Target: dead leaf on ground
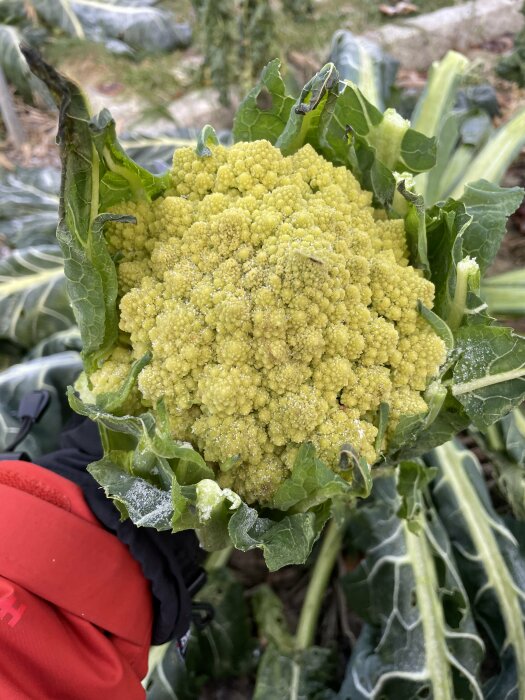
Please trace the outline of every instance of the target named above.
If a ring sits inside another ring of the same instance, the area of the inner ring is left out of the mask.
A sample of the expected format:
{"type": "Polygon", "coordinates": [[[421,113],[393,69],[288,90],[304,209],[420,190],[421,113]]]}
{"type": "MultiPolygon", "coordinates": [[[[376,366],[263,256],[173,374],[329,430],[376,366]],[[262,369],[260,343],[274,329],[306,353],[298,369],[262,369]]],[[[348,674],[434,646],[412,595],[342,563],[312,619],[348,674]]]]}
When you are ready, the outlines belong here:
{"type": "Polygon", "coordinates": [[[404,16],[414,14],[419,12],[419,7],[412,3],[401,0],[394,5],[381,4],[379,7],[379,11],[383,14],[390,17],[404,16]]]}

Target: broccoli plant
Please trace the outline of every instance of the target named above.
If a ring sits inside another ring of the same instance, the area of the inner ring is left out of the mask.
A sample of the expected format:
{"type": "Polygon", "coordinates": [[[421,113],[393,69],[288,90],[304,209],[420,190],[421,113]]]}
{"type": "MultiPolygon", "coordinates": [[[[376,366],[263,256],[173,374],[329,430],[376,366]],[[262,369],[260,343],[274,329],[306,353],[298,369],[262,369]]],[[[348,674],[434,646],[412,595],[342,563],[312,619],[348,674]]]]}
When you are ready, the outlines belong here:
{"type": "MultiPolygon", "coordinates": [[[[159,176],[134,163],[120,146],[108,111],[93,118],[79,89],[30,53],[31,65],[62,105],[60,131],[63,171],[58,239],[62,249],[68,291],[83,342],[84,375],[67,391],[72,408],[98,422],[106,454],[89,468],[122,513],[140,525],[175,531],[194,527],[207,550],[260,548],[270,569],[309,562],[310,581],[296,631],[285,624],[277,601],[263,591],[255,601],[255,621],[265,649],[259,665],[254,697],[393,698],[401,697],[470,698],[524,697],[523,559],[518,546],[519,529],[493,511],[477,462],[451,439],[470,425],[483,434],[520,404],[525,394],[525,339],[491,319],[480,283],[504,235],[506,218],[519,206],[524,192],[481,180],[464,184],[461,194],[428,207],[417,186],[436,163],[436,134],[422,134],[393,110],[381,111],[329,64],[316,74],[295,100],[287,91],[275,60],[237,110],[232,148],[220,145],[211,126],[203,129],[195,149],[178,149],[171,170],[159,176]],[[342,679],[340,658],[319,638],[317,622],[330,580],[365,623],[342,679]],[[359,553],[353,568],[335,577],[334,562],[350,547],[359,553]],[[489,669],[481,665],[487,654],[497,660],[489,669]]],[[[198,651],[214,645],[213,630],[198,637],[189,669],[201,669],[198,651]]],[[[520,492],[502,478],[519,514],[520,492]]],[[[230,666],[250,668],[250,658],[230,666]]]]}
{"type": "Polygon", "coordinates": [[[493,324],[478,296],[479,278],[497,248],[481,245],[487,213],[475,197],[486,197],[496,238],[501,238],[506,216],[518,206],[523,193],[516,187],[496,201],[491,195],[497,188],[485,182],[469,185],[463,197],[431,208],[422,219],[420,203],[409,196],[405,220],[395,214],[396,171],[423,172],[434,164],[434,143],[389,110],[383,116],[351,83],[340,83],[334,65],[328,64],[305,87],[295,104],[286,92],[275,61],[240,107],[234,127],[235,146],[221,148],[210,126],[204,130],[196,150],[177,150],[172,171],[158,177],[133,163],[119,147],[108,112],[92,120],[80,91],[41,63],[37,71],[70,104],[61,125],[64,171],[59,239],[63,249],[68,287],[83,341],[87,391],[69,394],[73,406],[101,424],[108,455],[91,469],[126,514],[157,527],[194,527],[217,548],[231,540],[239,549],[262,548],[271,567],[304,560],[330,514],[330,503],[355,500],[370,493],[374,465],[389,465],[438,445],[471,422],[485,427],[521,401],[523,338],[493,324]],[[151,512],[132,497],[139,479],[150,494],[151,512]],[[85,178],[80,196],[77,171],[87,159],[99,179],[85,178]],[[257,97],[265,89],[272,97],[271,109],[258,108],[257,97]],[[69,146],[73,124],[76,142],[86,144],[83,155],[69,146]],[[119,448],[124,433],[133,437],[127,452],[119,448]],[[81,259],[82,277],[73,273],[81,259]]]}

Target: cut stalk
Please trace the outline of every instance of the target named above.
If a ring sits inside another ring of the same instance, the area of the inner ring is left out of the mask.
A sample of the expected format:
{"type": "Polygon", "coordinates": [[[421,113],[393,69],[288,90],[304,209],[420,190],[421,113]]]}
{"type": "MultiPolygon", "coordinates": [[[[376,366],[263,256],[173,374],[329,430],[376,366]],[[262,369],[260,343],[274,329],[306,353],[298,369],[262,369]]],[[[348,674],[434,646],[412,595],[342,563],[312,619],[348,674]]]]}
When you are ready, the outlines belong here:
{"type": "Polygon", "coordinates": [[[468,256],[457,264],[457,274],[456,285],[453,298],[447,319],[447,323],[450,329],[454,331],[458,329],[467,310],[467,298],[469,290],[473,288],[479,282],[479,267],[476,261],[468,256]]]}
{"type": "Polygon", "coordinates": [[[412,123],[413,128],[429,137],[438,135],[446,114],[454,105],[458,83],[468,68],[469,62],[465,56],[454,51],[449,51],[441,61],[433,63],[426,87],[415,108],[412,123]]]}
{"type": "MultiPolygon", "coordinates": [[[[462,77],[468,68],[469,62],[465,56],[450,50],[441,61],[433,64],[425,89],[417,104],[411,121],[413,128],[429,137],[436,137],[439,159],[439,141],[441,130],[446,121],[447,116],[453,108],[459,83],[462,77]]],[[[426,198],[429,181],[429,173],[422,173],[416,177],[417,191],[426,198]]]]}

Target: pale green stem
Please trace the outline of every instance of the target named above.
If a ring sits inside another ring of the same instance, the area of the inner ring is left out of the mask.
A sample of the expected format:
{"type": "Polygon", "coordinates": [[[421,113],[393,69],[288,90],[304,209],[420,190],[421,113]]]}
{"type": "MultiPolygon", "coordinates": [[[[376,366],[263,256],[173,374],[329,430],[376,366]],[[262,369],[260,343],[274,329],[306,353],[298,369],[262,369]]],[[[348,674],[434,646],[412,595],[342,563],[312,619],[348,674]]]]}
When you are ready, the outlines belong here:
{"type": "Polygon", "coordinates": [[[340,551],[342,540],[342,529],[333,519],[327,528],[319,554],[314,566],[301,612],[295,638],[295,650],[304,650],[312,645],[323,600],[330,576],[340,551]]]}
{"type": "Polygon", "coordinates": [[[446,628],[442,603],[438,595],[439,587],[433,557],[424,530],[423,516],[419,516],[420,533],[416,534],[410,531],[406,522],[403,523],[405,538],[409,559],[413,566],[414,581],[418,607],[420,611],[426,652],[426,661],[432,683],[432,697],[436,700],[452,700],[452,680],[447,652],[446,638],[444,632],[446,628]]]}
{"type": "Polygon", "coordinates": [[[494,424],[485,429],[485,434],[487,439],[490,447],[493,450],[500,451],[504,451],[505,447],[499,431],[499,428],[497,424],[494,424]]]}
{"type": "Polygon", "coordinates": [[[479,267],[476,260],[467,257],[458,263],[456,285],[453,298],[447,320],[447,324],[453,332],[458,329],[464,317],[467,307],[466,305],[469,288],[469,282],[474,276],[479,274],[479,267]]]}
{"type": "Polygon", "coordinates": [[[210,553],[207,558],[204,566],[207,572],[217,570],[226,566],[231,555],[233,547],[232,545],[229,545],[223,549],[216,551],[210,553]]]}
{"type": "Polygon", "coordinates": [[[525,375],[525,366],[520,366],[522,367],[492,375],[488,375],[472,380],[468,382],[458,383],[452,386],[452,394],[455,396],[459,396],[468,393],[473,392],[486,387],[524,377],[525,375]]]}
{"type": "Polygon", "coordinates": [[[425,92],[416,106],[414,116],[412,120],[412,128],[428,136],[437,136],[445,115],[453,105],[457,88],[459,81],[469,66],[469,60],[464,56],[454,51],[449,51],[441,61],[433,64],[425,92]]]}
{"type": "MultiPolygon", "coordinates": [[[[412,127],[427,136],[439,138],[442,127],[454,103],[459,82],[469,66],[469,60],[464,56],[454,51],[449,51],[441,61],[433,64],[425,91],[417,103],[412,119],[412,127]]],[[[417,187],[416,191],[426,197],[429,178],[429,173],[421,173],[416,178],[417,187]]]]}

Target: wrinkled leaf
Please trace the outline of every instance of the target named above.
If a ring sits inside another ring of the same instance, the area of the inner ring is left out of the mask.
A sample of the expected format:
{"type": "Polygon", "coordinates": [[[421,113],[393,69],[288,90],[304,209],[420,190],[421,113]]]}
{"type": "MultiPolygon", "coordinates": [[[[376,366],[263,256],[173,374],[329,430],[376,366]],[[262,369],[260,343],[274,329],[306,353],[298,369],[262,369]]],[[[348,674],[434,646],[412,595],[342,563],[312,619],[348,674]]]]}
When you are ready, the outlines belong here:
{"type": "Polygon", "coordinates": [[[56,168],[50,166],[32,169],[19,167],[14,172],[0,171],[0,199],[2,203],[0,211],[0,241],[3,237],[11,248],[20,248],[35,245],[54,243],[58,217],[60,173],[56,168]]]}
{"type": "Polygon", "coordinates": [[[431,280],[435,286],[435,295],[434,312],[444,319],[448,317],[456,286],[456,269],[457,265],[463,257],[463,238],[472,218],[466,213],[464,205],[450,200],[442,207],[434,207],[427,211],[427,218],[426,227],[429,265],[431,272],[431,280]]]}
{"type": "Polygon", "coordinates": [[[373,497],[359,509],[350,525],[354,545],[365,552],[365,557],[357,569],[344,575],[341,582],[351,606],[367,623],[350,658],[345,681],[338,696],[338,700],[430,697],[441,700],[456,698],[483,698],[477,675],[484,645],[476,632],[465,592],[458,574],[448,538],[432,509],[417,519],[419,534],[414,534],[405,522],[396,516],[399,506],[393,479],[376,479],[373,497]]]}
{"type": "Polygon", "coordinates": [[[263,69],[259,83],[250,91],[239,107],[234,118],[233,135],[235,141],[252,141],[260,139],[267,139],[273,144],[277,141],[286,124],[294,102],[293,98],[287,94],[286,87],[279,71],[280,63],[279,59],[274,59],[263,69]]]}
{"type": "Polygon", "coordinates": [[[57,245],[42,245],[13,251],[8,257],[0,260],[0,338],[9,340],[28,350],[36,344],[56,332],[69,329],[75,322],[67,294],[63,268],[63,258],[57,245]]]}
{"type": "Polygon", "coordinates": [[[70,404],[76,412],[89,417],[103,427],[107,449],[105,457],[90,466],[90,471],[104,488],[108,496],[115,499],[122,513],[138,524],[176,531],[190,528],[195,529],[204,547],[211,550],[223,549],[230,541],[241,551],[257,548],[262,549],[268,568],[274,570],[286,565],[305,562],[329,516],[329,500],[313,511],[271,518],[260,516],[257,511],[241,501],[240,497],[229,489],[221,489],[213,479],[214,473],[198,453],[187,443],[178,443],[162,432],[151,413],[145,413],[138,416],[116,416],[97,406],[83,403],[69,388],[68,393],[70,404]]]}
{"type": "Polygon", "coordinates": [[[286,565],[295,564],[304,564],[329,517],[329,510],[325,505],[316,512],[312,511],[288,515],[279,520],[275,521],[259,516],[256,510],[242,503],[229,520],[228,529],[231,540],[234,546],[242,551],[247,551],[256,547],[262,549],[266,563],[270,571],[276,570],[286,565]]]}
{"type": "Polygon", "coordinates": [[[100,167],[100,192],[99,211],[104,211],[109,207],[124,201],[154,198],[163,192],[168,182],[160,176],[154,175],[131,160],[123,149],[117,138],[115,122],[108,110],[104,109],[87,123],[99,156],[98,164],[93,160],[93,167],[100,167]]]}
{"type": "Polygon", "coordinates": [[[338,92],[338,74],[333,64],[326,64],[303,88],[300,95],[291,110],[285,126],[275,143],[285,156],[294,153],[306,143],[317,143],[319,138],[318,129],[323,113],[330,114],[336,103],[338,92]]]}
{"type": "Polygon", "coordinates": [[[291,476],[282,483],[275,495],[272,502],[272,506],[286,512],[291,509],[295,512],[303,512],[333,497],[350,493],[351,488],[350,484],[332,471],[320,460],[315,455],[315,448],[309,443],[301,445],[296,458],[291,476]]]}
{"type": "Polygon", "coordinates": [[[509,327],[483,326],[461,328],[456,337],[457,345],[460,356],[454,368],[452,393],[463,406],[474,424],[481,429],[492,424],[522,402],[525,397],[525,338],[516,334],[509,327]]]}
{"type": "Polygon", "coordinates": [[[467,214],[472,217],[472,221],[466,230],[463,237],[463,247],[464,253],[474,257],[478,263],[483,274],[496,256],[506,230],[506,222],[508,218],[521,204],[525,192],[521,187],[503,188],[483,180],[466,184],[464,192],[460,200],[464,205],[467,214]]]}
{"type": "Polygon", "coordinates": [[[104,222],[118,217],[105,214],[99,215],[99,209],[136,195],[161,193],[163,187],[162,180],[136,165],[126,155],[116,140],[114,121],[106,110],[96,118],[91,120],[86,100],[76,85],[62,77],[33,52],[26,50],[26,55],[36,73],[46,82],[58,104],[63,104],[59,126],[58,139],[62,146],[63,175],[57,236],[63,252],[68,294],[83,341],[83,356],[88,375],[111,351],[117,339],[117,281],[114,263],[106,247],[103,235],[104,222]]]}
{"type": "Polygon", "coordinates": [[[432,167],[435,161],[435,146],[434,141],[410,129],[407,121],[402,119],[394,110],[388,110],[384,115],[368,101],[355,85],[346,82],[333,106],[322,115],[319,138],[323,154],[332,162],[349,166],[364,188],[373,192],[377,205],[384,207],[389,207],[394,196],[395,188],[395,180],[391,170],[419,172],[432,167]]]}
{"type": "Polygon", "coordinates": [[[83,357],[88,364],[95,365],[98,358],[106,356],[114,345],[117,333],[115,310],[117,284],[114,264],[101,240],[101,228],[96,235],[92,228],[98,213],[100,160],[97,152],[93,147],[89,123],[90,116],[85,99],[78,87],[61,76],[32,52],[25,53],[33,69],[48,85],[58,105],[64,100],[59,127],[58,139],[62,146],[62,160],[64,168],[57,235],[64,257],[64,268],[67,281],[67,289],[83,341],[83,357]],[[106,311],[111,307],[111,322],[106,319],[106,311]],[[69,139],[76,133],[74,143],[69,139]],[[100,266],[100,270],[95,267],[97,261],[100,266]]]}
{"type": "Polygon", "coordinates": [[[103,458],[89,465],[88,470],[98,482],[102,485],[107,496],[112,498],[124,518],[129,517],[135,525],[145,527],[152,527],[158,530],[171,530],[173,507],[170,491],[154,485],[142,478],[127,473],[120,465],[123,461],[128,461],[128,454],[115,451],[108,451],[103,458]]]}

